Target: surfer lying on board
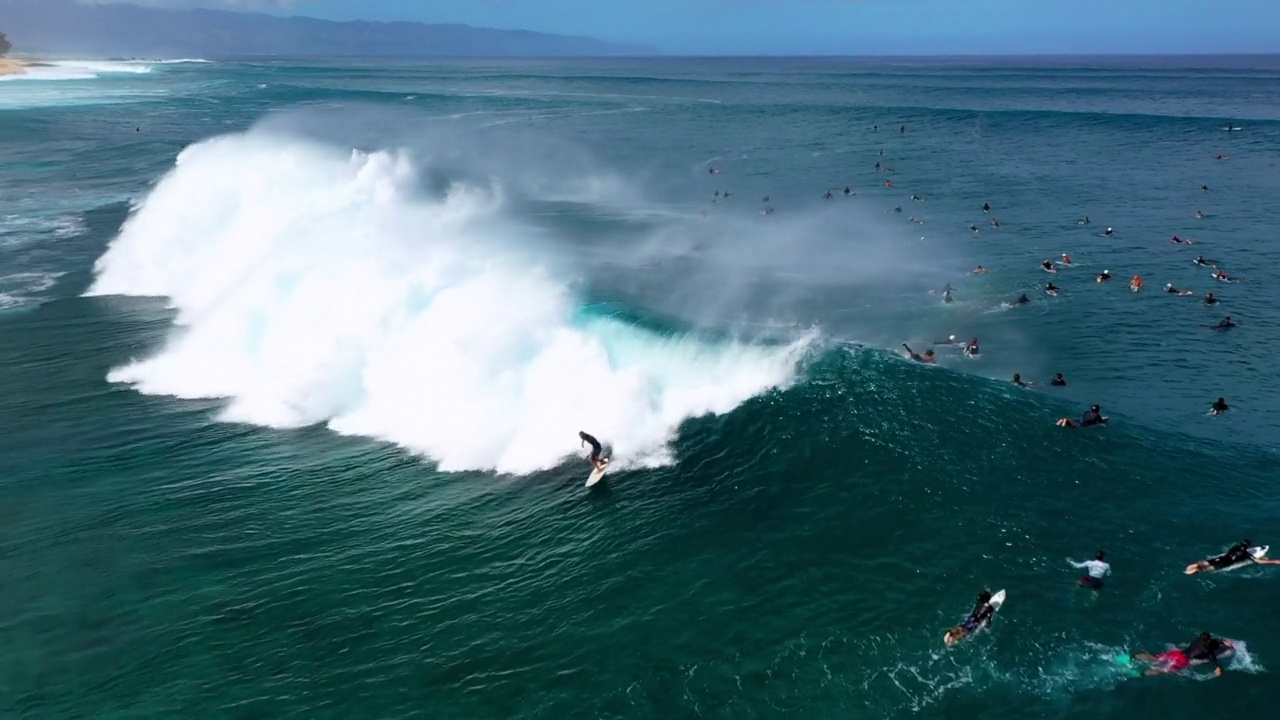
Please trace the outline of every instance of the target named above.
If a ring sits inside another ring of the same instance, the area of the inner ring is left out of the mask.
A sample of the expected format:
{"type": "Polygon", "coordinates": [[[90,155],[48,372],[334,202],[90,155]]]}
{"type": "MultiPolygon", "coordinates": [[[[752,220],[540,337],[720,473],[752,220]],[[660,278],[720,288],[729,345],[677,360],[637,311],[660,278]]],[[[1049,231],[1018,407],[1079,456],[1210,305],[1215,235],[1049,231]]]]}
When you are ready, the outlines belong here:
{"type": "Polygon", "coordinates": [[[1102,579],[1111,573],[1111,566],[1105,560],[1104,551],[1098,550],[1094,560],[1078,562],[1069,557],[1066,561],[1074,567],[1087,570],[1087,575],[1081,576],[1078,582],[1080,586],[1087,587],[1096,591],[1102,589],[1103,584],[1102,579]]]}
{"type": "Polygon", "coordinates": [[[906,343],[902,343],[902,347],[906,350],[910,358],[915,361],[928,364],[936,362],[934,351],[931,349],[926,350],[923,355],[915,353],[906,343]]]}
{"type": "Polygon", "coordinates": [[[1060,427],[1065,427],[1069,428],[1095,426],[1105,424],[1108,418],[1100,414],[1100,406],[1096,404],[1083,414],[1082,419],[1078,422],[1069,418],[1063,418],[1058,420],[1056,424],[1060,427]]]}
{"type": "Polygon", "coordinates": [[[1280,560],[1268,559],[1256,556],[1251,552],[1252,544],[1250,540],[1245,539],[1230,548],[1224,553],[1218,556],[1195,562],[1186,569],[1186,574],[1194,574],[1225,569],[1246,563],[1269,564],[1280,564],[1280,560]]]}
{"type": "Polygon", "coordinates": [[[1220,661],[1234,655],[1234,647],[1230,641],[1213,637],[1209,632],[1203,632],[1184,650],[1175,649],[1160,654],[1140,653],[1134,656],[1135,660],[1157,664],[1145,672],[1148,676],[1169,673],[1176,673],[1184,671],[1194,662],[1213,662],[1215,675],[1220,675],[1224,672],[1220,661]]]}
{"type": "Polygon", "coordinates": [[[1216,416],[1228,411],[1230,409],[1224,397],[1219,397],[1211,406],[1209,413],[1216,416]]]}
{"type": "Polygon", "coordinates": [[[1237,326],[1229,315],[1213,326],[1210,326],[1210,329],[1216,331],[1223,331],[1237,326]]]}
{"type": "Polygon", "coordinates": [[[579,435],[583,445],[591,445],[591,453],[588,459],[594,465],[597,470],[603,470],[607,462],[601,457],[602,447],[599,441],[593,436],[580,430],[579,435]]]}
{"type": "Polygon", "coordinates": [[[978,596],[974,610],[957,626],[952,628],[944,635],[944,642],[949,645],[960,641],[982,628],[990,624],[995,612],[995,608],[991,606],[992,594],[989,589],[984,589],[978,596]]]}

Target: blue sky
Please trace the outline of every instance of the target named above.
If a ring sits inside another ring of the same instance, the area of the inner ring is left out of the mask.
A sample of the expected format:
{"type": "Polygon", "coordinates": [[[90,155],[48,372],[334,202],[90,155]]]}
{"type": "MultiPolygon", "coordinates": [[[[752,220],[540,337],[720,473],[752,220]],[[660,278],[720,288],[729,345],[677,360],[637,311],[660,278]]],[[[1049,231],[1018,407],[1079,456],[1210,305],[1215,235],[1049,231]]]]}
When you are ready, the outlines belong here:
{"type": "Polygon", "coordinates": [[[418,20],[584,35],[607,39],[646,43],[672,54],[1003,54],[1232,53],[1280,52],[1280,0],[143,0],[152,5],[198,5],[261,9],[335,19],[418,20]]]}

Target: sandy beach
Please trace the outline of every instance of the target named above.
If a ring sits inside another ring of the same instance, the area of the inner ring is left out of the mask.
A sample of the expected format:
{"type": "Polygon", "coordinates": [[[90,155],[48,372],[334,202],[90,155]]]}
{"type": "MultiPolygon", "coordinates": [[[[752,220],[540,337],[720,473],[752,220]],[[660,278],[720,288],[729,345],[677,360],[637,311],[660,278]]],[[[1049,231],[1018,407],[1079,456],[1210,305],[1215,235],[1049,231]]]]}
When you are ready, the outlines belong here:
{"type": "Polygon", "coordinates": [[[24,61],[10,58],[0,58],[0,76],[21,74],[25,73],[28,64],[24,61]]]}

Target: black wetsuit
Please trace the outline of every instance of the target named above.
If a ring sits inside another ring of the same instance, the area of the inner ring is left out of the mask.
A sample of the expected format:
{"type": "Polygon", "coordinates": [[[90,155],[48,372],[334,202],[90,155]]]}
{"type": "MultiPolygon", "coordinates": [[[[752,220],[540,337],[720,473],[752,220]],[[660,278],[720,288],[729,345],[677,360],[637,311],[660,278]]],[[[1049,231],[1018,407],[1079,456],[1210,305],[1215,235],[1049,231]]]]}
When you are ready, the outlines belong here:
{"type": "Polygon", "coordinates": [[[1184,653],[1190,661],[1216,661],[1222,656],[1230,651],[1231,647],[1221,640],[1216,638],[1207,638],[1197,637],[1187,648],[1184,653]]]}
{"type": "Polygon", "coordinates": [[[1102,425],[1105,421],[1099,412],[1091,409],[1091,410],[1085,412],[1082,418],[1081,423],[1082,426],[1102,425]]]}
{"type": "Polygon", "coordinates": [[[1239,543],[1231,548],[1224,554],[1208,560],[1209,565],[1215,569],[1222,569],[1253,560],[1253,556],[1249,552],[1248,546],[1244,543],[1239,543]]]}
{"type": "Polygon", "coordinates": [[[989,623],[994,614],[995,610],[986,600],[978,603],[974,610],[970,614],[961,624],[966,631],[972,633],[984,625],[989,623]]]}
{"type": "Polygon", "coordinates": [[[590,458],[592,462],[598,461],[602,452],[602,447],[598,440],[593,436],[584,432],[581,432],[580,436],[582,440],[590,445],[592,450],[590,458]]]}
{"type": "Polygon", "coordinates": [[[1030,299],[1023,293],[1014,303],[1020,305],[1030,303],[1030,299]]]}
{"type": "Polygon", "coordinates": [[[1064,378],[1055,377],[1050,381],[1050,385],[1055,386],[1066,386],[1066,382],[1064,378]]]}

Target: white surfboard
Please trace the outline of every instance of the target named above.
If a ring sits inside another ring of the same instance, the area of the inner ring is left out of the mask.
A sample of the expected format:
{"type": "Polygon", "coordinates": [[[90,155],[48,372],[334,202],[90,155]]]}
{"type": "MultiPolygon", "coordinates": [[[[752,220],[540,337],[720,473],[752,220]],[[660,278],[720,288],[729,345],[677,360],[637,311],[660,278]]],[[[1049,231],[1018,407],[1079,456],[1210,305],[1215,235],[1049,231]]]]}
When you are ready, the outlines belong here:
{"type": "Polygon", "coordinates": [[[601,480],[607,471],[609,462],[607,459],[602,462],[602,467],[593,470],[586,481],[585,487],[590,488],[601,480]]]}

